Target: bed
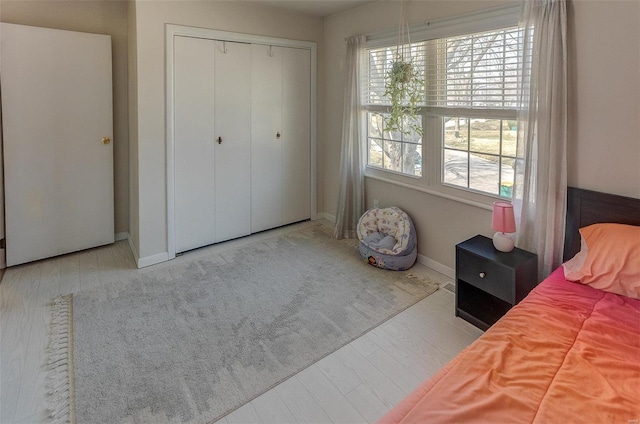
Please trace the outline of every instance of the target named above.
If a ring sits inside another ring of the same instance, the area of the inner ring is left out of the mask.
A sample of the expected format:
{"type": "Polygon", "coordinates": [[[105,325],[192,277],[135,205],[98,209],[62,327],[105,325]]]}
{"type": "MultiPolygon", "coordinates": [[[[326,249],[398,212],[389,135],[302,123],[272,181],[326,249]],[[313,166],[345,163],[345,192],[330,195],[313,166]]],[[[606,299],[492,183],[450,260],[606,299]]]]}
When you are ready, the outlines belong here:
{"type": "MultiPolygon", "coordinates": [[[[631,297],[595,288],[598,284],[589,285],[568,281],[565,277],[565,267],[559,267],[482,336],[423,384],[381,419],[380,423],[443,423],[484,422],[491,423],[514,422],[538,423],[559,422],[599,422],[640,423],[640,300],[631,293],[631,297]]],[[[578,233],[579,228],[603,228],[632,229],[633,239],[640,224],[640,200],[579,189],[570,188],[568,192],[567,223],[564,258],[575,262],[585,249],[588,237],[590,259],[598,253],[585,229],[578,233]],[[635,227],[612,226],[599,223],[618,223],[635,227]]],[[[623,261],[624,256],[616,245],[604,247],[617,262],[623,261]]],[[[639,276],[640,270],[635,269],[638,258],[633,257],[633,267],[639,276]]],[[[580,265],[584,268],[584,257],[580,265]]]]}

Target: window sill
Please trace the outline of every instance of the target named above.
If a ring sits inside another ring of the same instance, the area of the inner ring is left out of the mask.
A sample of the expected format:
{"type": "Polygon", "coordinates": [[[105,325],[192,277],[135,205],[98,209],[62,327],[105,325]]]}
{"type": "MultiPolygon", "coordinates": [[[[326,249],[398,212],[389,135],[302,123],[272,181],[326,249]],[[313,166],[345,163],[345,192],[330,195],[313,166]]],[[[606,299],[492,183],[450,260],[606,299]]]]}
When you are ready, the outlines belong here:
{"type": "Polygon", "coordinates": [[[375,174],[368,169],[365,173],[365,177],[370,179],[396,185],[405,188],[440,197],[461,203],[481,209],[491,211],[494,199],[487,196],[488,199],[486,204],[484,203],[445,193],[435,189],[416,185],[396,180],[375,174]]]}
{"type": "Polygon", "coordinates": [[[366,169],[365,174],[367,176],[374,176],[378,173],[383,173],[392,175],[395,177],[404,178],[408,180],[414,180],[418,181],[423,179],[423,175],[417,175],[419,176],[404,173],[388,169],[384,169],[379,167],[370,165],[366,165],[366,169]]]}

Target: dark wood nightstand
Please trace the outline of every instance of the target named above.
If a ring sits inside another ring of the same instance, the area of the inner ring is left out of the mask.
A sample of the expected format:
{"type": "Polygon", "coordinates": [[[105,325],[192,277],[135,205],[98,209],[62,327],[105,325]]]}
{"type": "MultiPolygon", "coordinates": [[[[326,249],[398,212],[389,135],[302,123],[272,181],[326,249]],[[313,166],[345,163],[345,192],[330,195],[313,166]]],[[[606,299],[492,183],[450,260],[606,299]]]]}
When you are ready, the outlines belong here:
{"type": "Polygon", "coordinates": [[[538,284],[537,273],[537,255],[518,248],[508,253],[500,252],[494,248],[492,240],[484,236],[479,235],[456,245],[456,315],[475,325],[482,330],[486,330],[505,314],[508,310],[519,302],[538,284]]]}

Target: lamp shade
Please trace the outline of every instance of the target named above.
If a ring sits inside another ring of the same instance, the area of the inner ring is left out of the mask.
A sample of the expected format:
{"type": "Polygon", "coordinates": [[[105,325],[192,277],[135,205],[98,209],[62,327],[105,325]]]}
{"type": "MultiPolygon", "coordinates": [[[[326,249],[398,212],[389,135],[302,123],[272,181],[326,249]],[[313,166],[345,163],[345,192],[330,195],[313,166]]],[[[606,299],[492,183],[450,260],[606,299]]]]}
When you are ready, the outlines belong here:
{"type": "Polygon", "coordinates": [[[498,201],[493,203],[492,228],[497,231],[504,233],[514,233],[516,230],[515,220],[513,206],[511,203],[498,201]]]}

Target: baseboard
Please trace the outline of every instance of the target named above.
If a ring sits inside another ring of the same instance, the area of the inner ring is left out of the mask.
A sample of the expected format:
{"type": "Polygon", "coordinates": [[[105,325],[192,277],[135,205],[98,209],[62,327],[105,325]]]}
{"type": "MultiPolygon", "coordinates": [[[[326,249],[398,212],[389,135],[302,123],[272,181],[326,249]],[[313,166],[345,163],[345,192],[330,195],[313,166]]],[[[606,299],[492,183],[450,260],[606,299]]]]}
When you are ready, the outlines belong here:
{"type": "Polygon", "coordinates": [[[114,239],[115,241],[119,241],[126,240],[129,238],[129,233],[125,231],[126,232],[120,232],[115,234],[114,239]]]}
{"type": "Polygon", "coordinates": [[[335,216],[330,214],[326,212],[320,212],[318,213],[317,214],[317,219],[325,219],[335,224],[336,220],[335,216]]]}
{"type": "Polygon", "coordinates": [[[454,280],[455,278],[455,273],[454,269],[440,263],[423,255],[418,254],[417,262],[430,268],[454,280]]]}
{"type": "Polygon", "coordinates": [[[139,261],[139,258],[136,246],[134,244],[131,236],[129,235],[127,239],[128,243],[136,264],[137,265],[139,261]]]}
{"type": "Polygon", "coordinates": [[[139,257],[138,251],[131,238],[130,235],[127,239],[135,261],[137,268],[142,268],[168,261],[169,259],[168,252],[164,252],[159,254],[143,257],[139,257]]]}
{"type": "MultiPolygon", "coordinates": [[[[418,254],[417,262],[430,268],[452,279],[455,279],[455,271],[451,268],[442,264],[423,255],[418,254]]],[[[335,224],[336,219],[335,216],[330,214],[326,212],[320,212],[316,215],[318,219],[325,219],[335,224]]]]}
{"type": "MultiPolygon", "coordinates": [[[[136,258],[136,263],[138,268],[142,268],[168,261],[169,259],[168,252],[165,252],[157,254],[140,258],[136,258]]],[[[134,256],[135,258],[135,253],[134,256]]]]}
{"type": "Polygon", "coordinates": [[[168,261],[169,259],[168,252],[164,252],[159,254],[148,256],[140,257],[137,249],[133,242],[132,237],[128,236],[127,239],[135,261],[137,268],[142,268],[168,261]]]}

